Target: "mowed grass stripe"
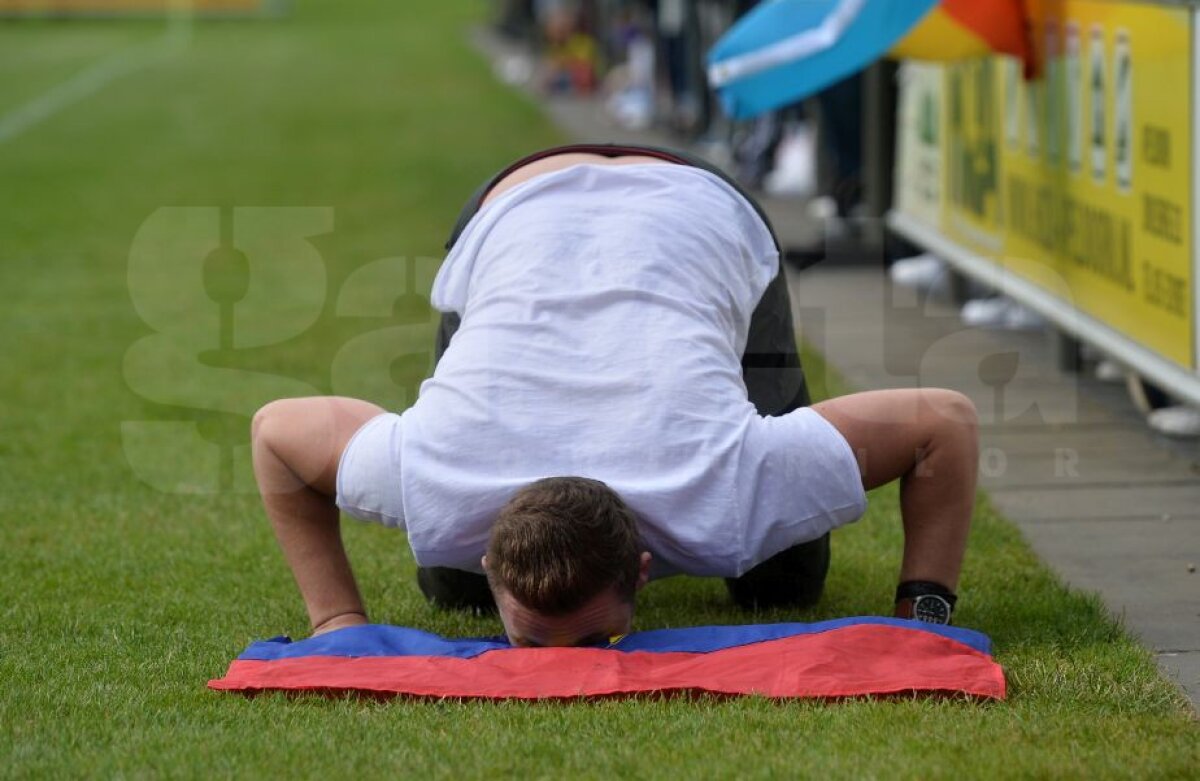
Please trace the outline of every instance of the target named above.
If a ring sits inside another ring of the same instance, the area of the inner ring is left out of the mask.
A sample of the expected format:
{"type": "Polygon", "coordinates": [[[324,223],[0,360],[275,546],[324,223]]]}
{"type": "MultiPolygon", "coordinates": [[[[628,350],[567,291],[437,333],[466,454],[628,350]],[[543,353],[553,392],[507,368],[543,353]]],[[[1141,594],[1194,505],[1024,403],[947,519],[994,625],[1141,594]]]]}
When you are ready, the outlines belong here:
{"type": "MultiPolygon", "coordinates": [[[[329,297],[316,324],[278,343],[242,350],[206,351],[201,365],[277,374],[331,390],[333,361],[349,341],[388,328],[429,331],[427,310],[410,300],[388,316],[337,316],[336,297],[356,271],[386,257],[436,256],[460,204],[484,176],[526,151],[562,140],[526,99],[499,86],[464,42],[463,26],[482,18],[483,2],[300,2],[284,21],[200,24],[182,56],[109,86],[0,150],[0,188],[0,348],[7,359],[0,380],[0,771],[7,775],[344,775],[747,777],[807,776],[938,777],[995,775],[1188,776],[1198,764],[1197,731],[1173,688],[1094,598],[1066,591],[982,497],[962,587],[960,623],[990,633],[1010,679],[1008,703],[929,701],[778,703],[752,698],[550,704],[425,703],[224,696],[203,687],[251,639],[306,632],[303,608],[253,494],[186,496],[160,493],[133,480],[120,441],[122,421],[196,420],[209,440],[235,445],[246,440],[246,416],[147,401],[131,389],[121,368],[130,346],[153,331],[133,310],[125,273],[131,240],[145,220],[162,206],[325,206],[334,208],[334,230],[313,240],[327,267],[329,297]]],[[[719,581],[680,578],[652,584],[645,593],[639,627],[823,618],[888,612],[902,542],[896,491],[875,491],[867,517],[835,535],[833,568],[824,601],[811,611],[745,615],[730,608],[719,581]]],[[[497,621],[435,612],[419,598],[403,534],[347,522],[348,545],[374,619],[456,635],[497,632],[497,621]]],[[[419,356],[362,380],[375,399],[395,407],[410,397],[425,368],[419,356]]],[[[5,45],[36,50],[58,27],[5,28],[5,45]]],[[[56,67],[9,51],[0,83],[56,67]]],[[[814,387],[836,393],[844,390],[812,353],[805,356],[814,387]]],[[[255,384],[238,381],[220,388],[224,402],[241,411],[255,384]]],[[[187,466],[192,453],[164,450],[162,460],[187,466]]],[[[209,391],[210,377],[178,378],[209,391]]],[[[110,29],[136,36],[139,26],[113,23],[110,29]]]]}
{"type": "Polygon", "coordinates": [[[10,76],[0,82],[0,119],[30,102],[36,100],[88,69],[112,57],[162,36],[166,30],[166,22],[147,20],[135,25],[114,25],[104,22],[90,21],[68,24],[47,20],[26,20],[19,22],[8,20],[0,23],[0,72],[10,76]]]}

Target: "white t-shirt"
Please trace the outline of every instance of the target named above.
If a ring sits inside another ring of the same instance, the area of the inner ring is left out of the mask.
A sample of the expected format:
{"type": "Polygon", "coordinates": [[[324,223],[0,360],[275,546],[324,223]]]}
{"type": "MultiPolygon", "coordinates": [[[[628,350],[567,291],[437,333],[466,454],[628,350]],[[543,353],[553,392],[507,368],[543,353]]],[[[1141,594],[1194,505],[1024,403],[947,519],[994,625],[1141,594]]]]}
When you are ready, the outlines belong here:
{"type": "Polygon", "coordinates": [[[761,418],[747,397],[740,366],[752,311],[780,266],[770,232],[746,200],[722,179],[699,168],[676,164],[580,165],[537,176],[496,197],[474,216],[440,269],[430,297],[437,310],[460,313],[462,324],[412,407],[400,414],[380,415],[358,432],[344,454],[338,477],[339,504],[350,514],[406,529],[418,564],[478,571],[499,508],[521,487],[544,476],[577,475],[604,480],[639,515],[644,542],[655,558],[652,574],[737,575],[784,548],[812,539],[863,514],[865,499],[855,459],[843,437],[817,413],[805,408],[781,417],[761,418]]]}

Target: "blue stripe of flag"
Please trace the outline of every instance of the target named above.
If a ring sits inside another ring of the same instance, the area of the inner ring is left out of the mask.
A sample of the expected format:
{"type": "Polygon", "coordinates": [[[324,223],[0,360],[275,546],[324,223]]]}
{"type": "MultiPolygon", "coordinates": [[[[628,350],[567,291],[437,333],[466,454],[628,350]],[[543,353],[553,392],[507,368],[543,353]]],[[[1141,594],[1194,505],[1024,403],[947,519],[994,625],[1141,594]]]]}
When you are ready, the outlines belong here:
{"type": "MultiPolygon", "coordinates": [[[[439,656],[469,659],[490,651],[512,649],[505,637],[450,639],[416,629],[383,625],[365,625],[343,629],[295,642],[284,636],[253,643],[237,658],[264,661],[312,656],[366,657],[374,656],[439,656]]],[[[694,627],[653,630],[630,634],[607,648],[627,652],[678,652],[707,653],[728,648],[800,635],[821,633],[859,625],[891,626],[932,633],[954,640],[985,654],[991,654],[990,638],[980,632],[959,627],[933,625],[910,620],[881,617],[852,617],[818,622],[694,627]]]]}

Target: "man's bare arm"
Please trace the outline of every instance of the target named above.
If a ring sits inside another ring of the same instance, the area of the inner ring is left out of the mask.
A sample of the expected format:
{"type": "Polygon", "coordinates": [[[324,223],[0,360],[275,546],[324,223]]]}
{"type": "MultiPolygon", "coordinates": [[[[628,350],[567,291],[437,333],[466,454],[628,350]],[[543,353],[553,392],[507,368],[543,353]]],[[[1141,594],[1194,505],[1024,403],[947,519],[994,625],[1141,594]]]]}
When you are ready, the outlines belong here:
{"type": "Polygon", "coordinates": [[[899,478],[905,542],[899,581],[934,581],[953,591],[957,588],[974,506],[978,461],[978,417],[973,403],[959,392],[941,389],[909,389],[860,392],[814,404],[812,408],[832,423],[848,441],[859,462],[864,487],[869,490],[899,478]]]}
{"type": "Polygon", "coordinates": [[[336,476],[341,455],[353,434],[369,419],[385,411],[380,407],[364,401],[336,396],[278,400],[262,408],[253,418],[252,431],[254,470],[266,511],[307,607],[314,634],[367,622],[366,612],[341,540],[339,514],[336,504],[336,476]]]}

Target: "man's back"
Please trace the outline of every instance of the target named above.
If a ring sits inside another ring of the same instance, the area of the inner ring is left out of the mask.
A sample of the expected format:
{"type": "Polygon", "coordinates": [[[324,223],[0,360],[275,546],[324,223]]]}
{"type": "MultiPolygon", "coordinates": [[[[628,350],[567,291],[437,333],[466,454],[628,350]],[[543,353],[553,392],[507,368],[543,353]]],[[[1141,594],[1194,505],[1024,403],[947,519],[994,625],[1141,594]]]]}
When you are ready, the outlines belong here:
{"type": "Polygon", "coordinates": [[[563,468],[609,461],[667,470],[682,454],[665,455],[647,446],[650,434],[661,447],[686,434],[678,426],[693,428],[691,438],[740,425],[752,414],[741,377],[740,359],[752,309],[777,269],[777,255],[766,227],[728,186],[701,170],[669,164],[619,167],[577,166],[535,179],[484,208],[446,260],[431,292],[435,308],[460,313],[462,322],[433,377],[423,384],[417,414],[434,407],[436,421],[445,426],[487,426],[511,446],[535,446],[563,468]]]}
{"type": "Polygon", "coordinates": [[[573,474],[595,477],[611,485],[643,519],[646,541],[664,572],[681,570],[702,574],[725,574],[746,564],[746,526],[759,501],[791,486],[758,486],[763,459],[774,446],[763,441],[762,422],[747,399],[740,363],[751,313],[778,268],[777,252],[767,227],[743,198],[716,176],[687,166],[653,164],[616,167],[581,165],[537,177],[504,194],[477,214],[446,260],[433,288],[433,305],[462,315],[460,328],[414,407],[404,414],[401,456],[405,523],[420,563],[475,569],[497,510],[518,487],[546,475],[573,474]]]}

